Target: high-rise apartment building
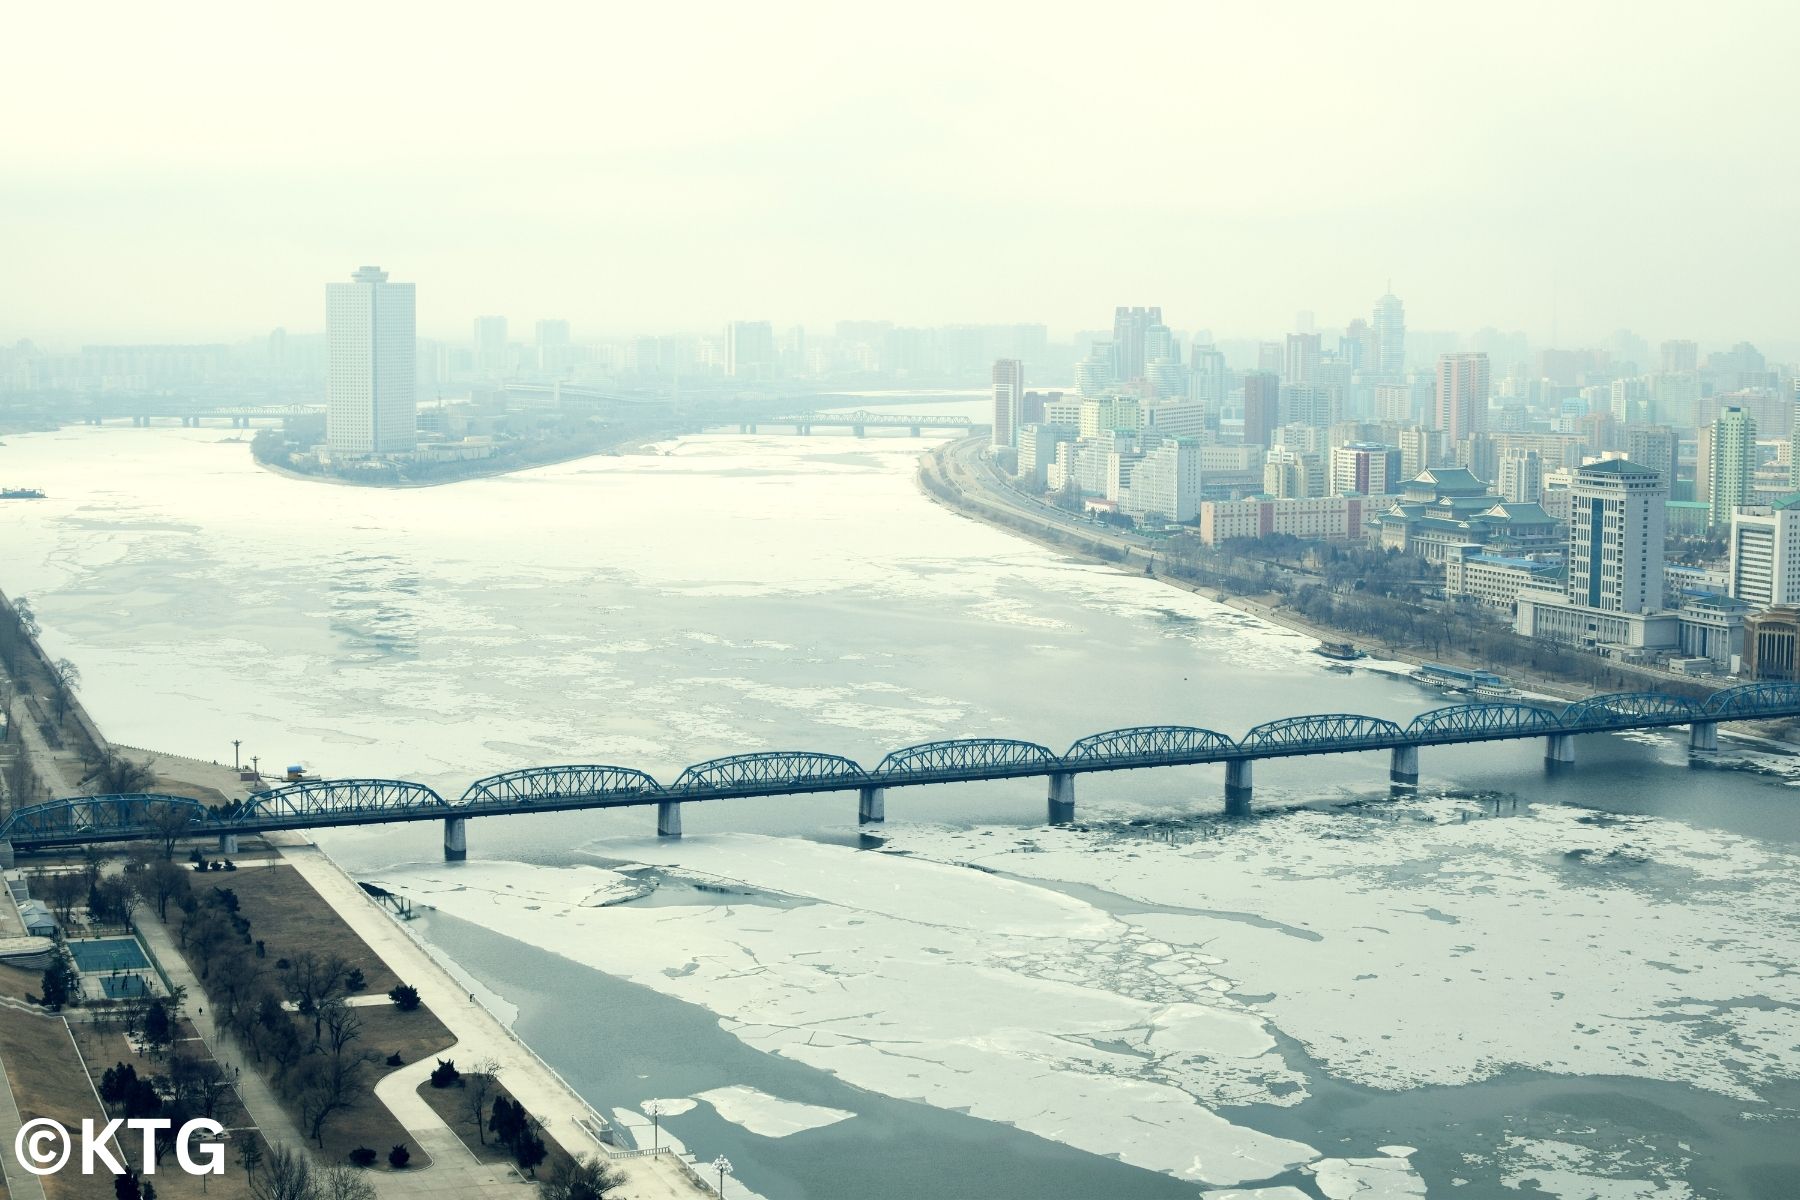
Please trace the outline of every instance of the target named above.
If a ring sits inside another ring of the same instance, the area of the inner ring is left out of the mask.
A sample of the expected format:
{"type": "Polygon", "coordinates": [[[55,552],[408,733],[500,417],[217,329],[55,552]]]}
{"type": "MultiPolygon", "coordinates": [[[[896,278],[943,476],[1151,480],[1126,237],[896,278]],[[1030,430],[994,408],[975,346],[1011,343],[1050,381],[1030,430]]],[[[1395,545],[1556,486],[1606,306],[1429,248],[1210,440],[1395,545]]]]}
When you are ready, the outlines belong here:
{"type": "Polygon", "coordinates": [[[1796,457],[1796,452],[1800,452],[1800,377],[1794,382],[1796,402],[1789,434],[1789,445],[1790,475],[1789,479],[1790,487],[1800,488],[1800,457],[1796,457]]]}
{"type": "Polygon", "coordinates": [[[1327,429],[1337,418],[1334,389],[1315,385],[1283,385],[1281,389],[1281,420],[1283,424],[1303,424],[1327,429]]]}
{"type": "Polygon", "coordinates": [[[1663,603],[1667,486],[1658,472],[1623,459],[1613,459],[1577,468],[1571,498],[1567,568],[1567,598],[1573,604],[1612,612],[1641,613],[1661,610],[1663,603]]]}
{"type": "Polygon", "coordinates": [[[1144,380],[1146,394],[1161,399],[1186,399],[1189,389],[1187,370],[1182,364],[1169,357],[1152,357],[1146,361],[1144,380]]]}
{"type": "Polygon", "coordinates": [[[1800,496],[1789,496],[1771,506],[1746,507],[1733,512],[1730,525],[1728,594],[1757,608],[1800,604],[1800,496]]]}
{"type": "Polygon", "coordinates": [[[374,266],[364,266],[354,273],[350,282],[327,283],[326,445],[334,457],[411,454],[417,449],[415,284],[389,282],[387,273],[374,266]]]}
{"type": "Polygon", "coordinates": [[[1416,478],[1427,469],[1446,464],[1441,431],[1424,427],[1414,426],[1400,429],[1399,440],[1402,455],[1401,476],[1403,481],[1409,481],[1416,478]]]}
{"type": "Polygon", "coordinates": [[[502,315],[483,315],[475,318],[473,325],[474,365],[479,373],[491,376],[504,375],[511,368],[507,318],[502,315]]]}
{"type": "Polygon", "coordinates": [[[1711,426],[1706,471],[1713,526],[1726,527],[1734,510],[1748,504],[1752,493],[1756,460],[1756,422],[1747,412],[1735,406],[1725,406],[1711,426]]]}
{"type": "Polygon", "coordinates": [[[1179,362],[1179,352],[1172,333],[1168,326],[1158,323],[1149,326],[1144,330],[1143,356],[1146,370],[1151,363],[1161,359],[1179,362]]]}
{"type": "Polygon", "coordinates": [[[1272,432],[1281,422],[1280,400],[1281,388],[1279,376],[1270,372],[1257,371],[1245,374],[1243,386],[1244,404],[1243,445],[1269,446],[1272,432]]]}
{"type": "Polygon", "coordinates": [[[1129,486],[1121,501],[1122,507],[1133,516],[1159,514],[1171,522],[1191,522],[1198,516],[1202,480],[1201,457],[1202,446],[1196,438],[1174,437],[1147,451],[1131,470],[1129,486]]]}
{"type": "Polygon", "coordinates": [[[1263,494],[1278,499],[1292,499],[1322,496],[1326,494],[1328,483],[1325,463],[1323,454],[1287,449],[1272,449],[1266,454],[1264,470],[1263,494]]]}
{"type": "Polygon", "coordinates": [[[1357,372],[1371,371],[1378,357],[1373,329],[1368,323],[1360,318],[1350,320],[1339,340],[1338,357],[1350,371],[1357,372]]]}
{"type": "Polygon", "coordinates": [[[1330,452],[1330,489],[1333,494],[1383,495],[1400,493],[1401,450],[1396,446],[1377,443],[1352,443],[1333,448],[1330,452]]]}
{"type": "Polygon", "coordinates": [[[1405,373],[1405,329],[1404,308],[1400,299],[1390,292],[1381,297],[1375,304],[1371,321],[1376,357],[1371,368],[1383,376],[1397,379],[1405,373]]]}
{"type": "Polygon", "coordinates": [[[1416,419],[1411,386],[1404,384],[1382,384],[1374,387],[1374,416],[1377,421],[1392,423],[1398,425],[1411,425],[1416,419]]]}
{"type": "Polygon", "coordinates": [[[1311,384],[1317,381],[1321,356],[1321,338],[1317,333],[1293,333],[1286,336],[1283,372],[1284,381],[1290,384],[1311,384]]]}
{"type": "Polygon", "coordinates": [[[1227,394],[1228,376],[1224,355],[1211,345],[1196,342],[1190,351],[1189,372],[1189,393],[1190,399],[1206,407],[1208,426],[1216,428],[1220,412],[1227,394]]]}
{"type": "Polygon", "coordinates": [[[1459,352],[1439,356],[1437,370],[1436,401],[1436,425],[1453,444],[1473,433],[1485,431],[1487,424],[1487,411],[1490,392],[1490,372],[1488,355],[1482,352],[1459,352]]]}
{"type": "Polygon", "coordinates": [[[564,319],[539,319],[535,326],[535,335],[537,366],[541,371],[552,372],[563,370],[570,366],[574,359],[569,320],[564,319]]]}
{"type": "Polygon", "coordinates": [[[1160,306],[1140,307],[1118,306],[1115,311],[1114,340],[1118,347],[1118,378],[1128,381],[1142,377],[1146,360],[1145,349],[1146,335],[1151,327],[1163,325],[1160,306]]]}
{"type": "Polygon", "coordinates": [[[1690,372],[1666,372],[1652,375],[1649,380],[1651,413],[1654,421],[1684,430],[1693,428],[1696,423],[1701,396],[1701,387],[1698,373],[1690,372]]]}
{"type": "Polygon", "coordinates": [[[1666,373],[1693,373],[1698,371],[1698,350],[1697,343],[1690,340],[1666,340],[1661,345],[1661,370],[1666,373]]]}
{"type": "Polygon", "coordinates": [[[1084,396],[1096,396],[1121,381],[1119,348],[1117,342],[1094,342],[1087,357],[1075,363],[1076,392],[1084,396]]]}
{"type": "Polygon", "coordinates": [[[776,345],[771,323],[767,321],[734,321],[726,327],[726,374],[732,378],[764,379],[772,377],[778,360],[776,345]]]}
{"type": "Polygon", "coordinates": [[[993,406],[991,444],[996,447],[1013,447],[1016,443],[1017,432],[1023,421],[1023,362],[1017,359],[1001,359],[994,362],[992,370],[993,406]]]}
{"type": "Polygon", "coordinates": [[[1673,491],[1678,454],[1679,438],[1675,430],[1665,425],[1630,426],[1625,432],[1627,457],[1634,462],[1658,471],[1668,488],[1673,491]]]}
{"type": "Polygon", "coordinates": [[[1510,449],[1499,453],[1495,491],[1507,501],[1518,503],[1540,503],[1542,498],[1543,460],[1538,451],[1527,449],[1510,449]]]}

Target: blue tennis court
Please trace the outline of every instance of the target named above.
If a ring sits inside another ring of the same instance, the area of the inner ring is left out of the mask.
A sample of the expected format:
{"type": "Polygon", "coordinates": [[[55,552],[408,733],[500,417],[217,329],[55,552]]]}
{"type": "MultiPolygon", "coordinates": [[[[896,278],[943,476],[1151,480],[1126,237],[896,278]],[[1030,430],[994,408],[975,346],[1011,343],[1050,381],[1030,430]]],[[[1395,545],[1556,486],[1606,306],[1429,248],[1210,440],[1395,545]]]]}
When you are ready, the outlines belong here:
{"type": "Polygon", "coordinates": [[[66,943],[81,973],[88,974],[117,970],[131,970],[147,968],[149,963],[137,941],[131,938],[100,938],[66,943]]]}
{"type": "Polygon", "coordinates": [[[98,977],[106,996],[112,999],[146,997],[152,994],[143,978],[135,975],[104,975],[98,977]]]}

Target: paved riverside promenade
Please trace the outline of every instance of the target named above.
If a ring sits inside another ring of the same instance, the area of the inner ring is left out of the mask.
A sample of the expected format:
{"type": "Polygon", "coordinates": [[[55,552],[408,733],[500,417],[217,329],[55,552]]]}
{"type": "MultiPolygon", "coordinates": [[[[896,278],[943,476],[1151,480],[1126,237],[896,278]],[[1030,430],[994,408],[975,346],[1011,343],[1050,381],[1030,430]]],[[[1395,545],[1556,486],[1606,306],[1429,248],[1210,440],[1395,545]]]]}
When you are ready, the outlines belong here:
{"type": "MultiPolygon", "coordinates": [[[[398,922],[320,850],[298,834],[268,835],[283,857],[400,978],[418,989],[422,1000],[458,1040],[438,1056],[455,1059],[464,1069],[488,1057],[500,1063],[499,1080],[542,1125],[544,1134],[569,1153],[606,1156],[606,1150],[587,1133],[580,1122],[598,1120],[594,1110],[555,1075],[482,1005],[470,1002],[468,991],[398,922]]],[[[503,1165],[481,1165],[416,1091],[433,1065],[427,1060],[392,1073],[377,1085],[376,1094],[433,1160],[430,1170],[386,1175],[377,1181],[382,1195],[506,1195],[516,1200],[522,1193],[518,1175],[503,1165]],[[454,1177],[438,1170],[439,1165],[455,1168],[454,1177]]],[[[617,1194],[623,1200],[691,1200],[713,1193],[696,1185],[668,1155],[646,1155],[614,1162],[627,1181],[617,1194]]]]}

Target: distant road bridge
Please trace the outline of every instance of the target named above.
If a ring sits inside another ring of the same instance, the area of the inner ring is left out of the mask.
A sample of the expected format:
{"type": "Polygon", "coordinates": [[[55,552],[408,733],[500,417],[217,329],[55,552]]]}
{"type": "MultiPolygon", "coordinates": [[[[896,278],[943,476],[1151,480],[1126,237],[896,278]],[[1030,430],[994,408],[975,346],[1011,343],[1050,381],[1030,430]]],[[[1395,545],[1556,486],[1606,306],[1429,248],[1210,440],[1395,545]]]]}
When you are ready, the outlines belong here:
{"type": "Polygon", "coordinates": [[[581,407],[623,406],[630,407],[668,407],[671,402],[665,397],[623,395],[585,386],[559,382],[550,384],[506,384],[504,390],[509,397],[528,402],[546,403],[554,407],[572,406],[581,407]]]}
{"type": "Polygon", "coordinates": [[[1038,743],[1002,738],[945,739],[892,751],[871,768],[841,755],[809,751],[768,751],[726,756],[691,765],[666,785],[645,771],[610,764],[528,767],[477,780],[453,801],[422,784],[382,779],[303,781],[263,791],[242,803],[211,810],[191,799],[151,794],[64,798],[20,809],[0,825],[0,855],[96,842],[155,841],[218,835],[223,852],[234,852],[238,836],[276,831],[425,820],[443,820],[446,859],[466,857],[466,822],[470,817],[655,805],[662,836],[680,836],[683,803],[824,792],[857,792],[860,821],[882,822],[890,788],[1026,777],[1048,778],[1048,818],[1054,823],[1073,821],[1078,774],[1223,762],[1227,813],[1243,815],[1251,811],[1253,763],[1261,759],[1386,750],[1390,755],[1390,780],[1396,787],[1416,787],[1422,747],[1543,737],[1548,767],[1572,766],[1576,735],[1686,726],[1691,752],[1716,751],[1719,722],[1800,717],[1800,684],[1755,684],[1720,691],[1703,701],[1650,692],[1599,695],[1558,709],[1520,702],[1478,702],[1434,708],[1405,723],[1354,714],[1302,715],[1264,722],[1237,738],[1206,728],[1166,725],[1115,729],[1079,739],[1060,754],[1038,743]]]}
{"type": "Polygon", "coordinates": [[[130,421],[134,426],[145,427],[159,421],[176,421],[185,427],[196,427],[208,420],[226,420],[235,428],[247,428],[255,421],[285,421],[291,418],[320,415],[326,410],[323,404],[204,406],[161,405],[151,402],[108,406],[87,412],[83,418],[88,425],[100,425],[108,421],[130,421]]]}
{"type": "Polygon", "coordinates": [[[814,428],[850,429],[856,437],[864,437],[869,428],[906,428],[913,437],[920,437],[925,430],[949,430],[967,433],[974,428],[973,422],[966,416],[944,415],[923,416],[858,410],[846,413],[813,412],[774,417],[760,417],[737,422],[740,433],[757,433],[761,426],[792,427],[798,435],[809,435],[814,428]]]}

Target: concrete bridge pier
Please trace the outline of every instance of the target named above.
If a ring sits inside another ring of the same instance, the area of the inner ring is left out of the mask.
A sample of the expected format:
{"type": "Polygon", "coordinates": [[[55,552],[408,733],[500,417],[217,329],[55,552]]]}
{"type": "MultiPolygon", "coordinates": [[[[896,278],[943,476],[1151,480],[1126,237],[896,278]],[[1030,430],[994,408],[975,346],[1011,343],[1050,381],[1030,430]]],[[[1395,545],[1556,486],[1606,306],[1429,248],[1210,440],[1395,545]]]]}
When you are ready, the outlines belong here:
{"type": "Polygon", "coordinates": [[[1716,752],[1718,748],[1718,740],[1717,723],[1710,721],[1697,721],[1690,725],[1690,752],[1716,752]]]}
{"type": "Polygon", "coordinates": [[[15,865],[15,859],[14,848],[10,840],[0,840],[0,868],[12,869],[15,865]]]}
{"type": "Polygon", "coordinates": [[[859,824],[880,823],[885,821],[885,789],[877,786],[867,786],[858,788],[859,807],[858,816],[859,824]]]}
{"type": "Polygon", "coordinates": [[[862,425],[857,425],[853,427],[853,433],[855,437],[862,438],[866,436],[866,428],[862,425]]]}
{"type": "Polygon", "coordinates": [[[458,862],[466,860],[466,817],[449,817],[444,819],[444,858],[446,862],[458,862]]]}
{"type": "Polygon", "coordinates": [[[1390,769],[1390,784],[1411,787],[1416,787],[1418,780],[1418,746],[1396,746],[1391,750],[1390,769]]]}
{"type": "Polygon", "coordinates": [[[911,437],[918,438],[922,436],[922,429],[917,424],[909,427],[911,437]]]}
{"type": "Polygon", "coordinates": [[[217,852],[222,856],[236,855],[239,851],[238,835],[234,833],[221,833],[218,838],[217,852]]]}
{"type": "Polygon", "coordinates": [[[1225,797],[1227,816],[1250,816],[1253,793],[1253,759],[1234,759],[1226,763],[1225,797]]]}
{"type": "Polygon", "coordinates": [[[1054,772],[1049,777],[1048,800],[1048,819],[1051,824],[1066,824],[1072,822],[1075,816],[1075,801],[1074,774],[1066,772],[1054,772]]]}
{"type": "Polygon", "coordinates": [[[1552,768],[1573,766],[1575,762],[1574,735],[1566,733],[1547,734],[1546,740],[1545,761],[1547,766],[1552,768]]]}
{"type": "Polygon", "coordinates": [[[661,837],[678,838],[682,836],[681,801],[658,801],[657,835],[661,837]]]}

